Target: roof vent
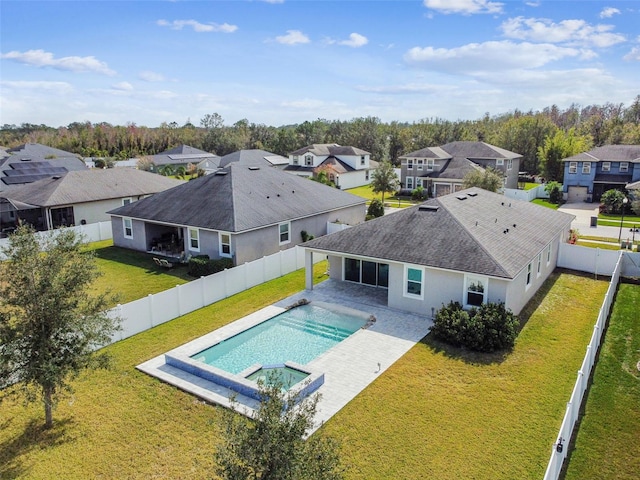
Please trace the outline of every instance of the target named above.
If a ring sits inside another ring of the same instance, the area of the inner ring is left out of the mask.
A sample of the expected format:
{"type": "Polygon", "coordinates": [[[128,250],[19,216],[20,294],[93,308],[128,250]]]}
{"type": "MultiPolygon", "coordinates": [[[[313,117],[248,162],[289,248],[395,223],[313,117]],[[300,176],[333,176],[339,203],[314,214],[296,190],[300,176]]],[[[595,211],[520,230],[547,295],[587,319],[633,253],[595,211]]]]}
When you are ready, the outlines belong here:
{"type": "Polygon", "coordinates": [[[252,171],[260,170],[260,167],[256,166],[251,166],[247,168],[252,171]]]}
{"type": "Polygon", "coordinates": [[[216,175],[222,176],[227,175],[228,172],[223,170],[219,170],[214,173],[216,175]]]}
{"type": "Polygon", "coordinates": [[[53,176],[52,178],[53,180],[57,180],[61,178],[60,176],[53,176]]]}
{"type": "Polygon", "coordinates": [[[459,200],[466,200],[467,198],[467,196],[463,194],[464,195],[459,195],[455,197],[459,200]]]}
{"type": "Polygon", "coordinates": [[[418,207],[419,212],[420,211],[430,211],[434,212],[438,211],[439,207],[440,206],[432,205],[422,205],[418,207]]]}
{"type": "Polygon", "coordinates": [[[470,197],[476,197],[478,194],[475,192],[469,192],[467,195],[470,197]]]}
{"type": "Polygon", "coordinates": [[[24,158],[20,158],[20,161],[26,162],[27,161],[31,161],[32,159],[28,157],[22,157],[24,158]]]}

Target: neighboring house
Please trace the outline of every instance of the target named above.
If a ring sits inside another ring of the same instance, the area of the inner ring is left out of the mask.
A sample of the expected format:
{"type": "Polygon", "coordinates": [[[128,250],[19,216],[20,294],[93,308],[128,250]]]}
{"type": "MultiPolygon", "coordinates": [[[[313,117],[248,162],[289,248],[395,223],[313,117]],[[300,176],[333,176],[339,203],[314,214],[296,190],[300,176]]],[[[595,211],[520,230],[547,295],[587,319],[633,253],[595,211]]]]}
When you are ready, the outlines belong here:
{"type": "Polygon", "coordinates": [[[6,150],[6,156],[0,158],[0,191],[4,191],[11,186],[27,184],[57,175],[61,175],[71,171],[80,171],[88,169],[80,157],[72,153],[35,143],[29,143],[6,150]]]}
{"type": "Polygon", "coordinates": [[[0,216],[1,230],[9,231],[14,229],[19,220],[33,225],[36,230],[47,230],[59,227],[108,221],[112,218],[105,212],[184,183],[182,182],[145,171],[113,168],[115,169],[96,169],[68,172],[64,174],[41,180],[25,185],[12,187],[0,192],[0,199],[4,199],[0,216]]]}
{"type": "Polygon", "coordinates": [[[334,144],[313,144],[290,153],[288,165],[283,169],[289,173],[309,177],[322,170],[326,171],[329,179],[340,189],[347,189],[369,184],[373,171],[377,168],[378,163],[370,159],[370,153],[354,147],[334,144]]]}
{"type": "Polygon", "coordinates": [[[206,254],[211,258],[232,258],[235,264],[242,264],[302,243],[303,234],[317,236],[327,234],[327,222],[340,222],[353,225],[364,221],[366,207],[364,199],[307,179],[287,174],[272,167],[244,166],[232,163],[214,173],[188,182],[175,188],[111,211],[114,245],[146,252],[167,252],[173,256],[206,254]]]}
{"type": "Polygon", "coordinates": [[[625,186],[629,183],[640,181],[640,145],[606,145],[563,159],[564,169],[563,191],[568,202],[599,202],[602,194],[608,190],[613,189],[624,191],[625,186]]]}
{"type": "Polygon", "coordinates": [[[181,145],[152,156],[145,157],[142,159],[151,162],[151,172],[158,172],[163,167],[169,165],[175,168],[180,167],[187,167],[190,165],[197,165],[207,160],[217,166],[217,162],[219,162],[220,157],[208,152],[185,145],[181,145]]]}
{"type": "Polygon", "coordinates": [[[412,190],[420,186],[428,191],[430,196],[436,197],[458,191],[463,189],[463,178],[469,173],[477,169],[490,167],[502,173],[505,188],[517,188],[519,167],[521,155],[483,142],[475,141],[455,141],[439,147],[429,147],[400,156],[401,166],[401,183],[403,189],[412,190]]]}
{"type": "Polygon", "coordinates": [[[567,241],[573,215],[551,210],[528,202],[507,199],[502,195],[477,188],[470,189],[433,199],[424,203],[306,243],[306,289],[313,288],[311,267],[314,254],[328,255],[330,265],[330,276],[333,280],[358,283],[386,289],[388,307],[429,315],[452,300],[469,307],[487,302],[502,302],[517,315],[555,268],[560,244],[567,241]]]}
{"type": "Polygon", "coordinates": [[[282,156],[266,151],[259,149],[250,149],[248,150],[240,150],[221,157],[219,161],[219,167],[223,168],[233,163],[236,164],[246,166],[254,166],[275,167],[283,169],[289,164],[289,160],[282,156]]]}

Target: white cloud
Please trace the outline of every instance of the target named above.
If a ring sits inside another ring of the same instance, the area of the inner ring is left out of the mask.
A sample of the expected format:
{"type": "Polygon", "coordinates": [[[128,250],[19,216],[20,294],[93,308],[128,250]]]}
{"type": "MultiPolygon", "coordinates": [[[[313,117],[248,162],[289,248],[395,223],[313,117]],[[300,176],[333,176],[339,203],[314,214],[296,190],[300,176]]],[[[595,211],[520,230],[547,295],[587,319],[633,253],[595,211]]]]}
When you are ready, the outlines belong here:
{"type": "Polygon", "coordinates": [[[458,88],[450,85],[425,84],[411,83],[408,84],[398,85],[366,86],[357,86],[356,90],[369,93],[394,94],[438,94],[447,91],[452,91],[458,88]]]}
{"type": "Polygon", "coordinates": [[[367,37],[357,33],[351,33],[348,40],[338,42],[338,44],[355,48],[362,47],[368,43],[367,37]]]}
{"type": "Polygon", "coordinates": [[[288,45],[305,44],[310,42],[310,38],[299,30],[287,30],[287,34],[282,36],[277,36],[275,40],[279,43],[288,45]]]}
{"type": "Polygon", "coordinates": [[[45,91],[57,94],[59,95],[69,93],[73,91],[72,85],[66,82],[38,81],[2,81],[0,85],[7,88],[17,90],[24,90],[45,91]]]}
{"type": "Polygon", "coordinates": [[[215,32],[232,33],[234,32],[239,28],[235,25],[231,25],[227,23],[219,24],[211,22],[207,23],[201,23],[195,20],[175,20],[171,22],[162,19],[157,21],[157,25],[175,30],[181,30],[185,27],[191,27],[196,33],[209,32],[215,32]]]}
{"type": "Polygon", "coordinates": [[[150,82],[160,82],[165,80],[165,78],[162,74],[151,71],[142,71],[138,74],[138,78],[145,81],[150,82]]]}
{"type": "Polygon", "coordinates": [[[640,61],[640,47],[633,47],[631,51],[622,58],[626,61],[640,61]]]}
{"type": "Polygon", "coordinates": [[[110,69],[106,63],[98,60],[92,56],[84,57],[72,56],[55,58],[53,53],[39,49],[37,50],[30,50],[23,52],[13,51],[0,55],[0,58],[13,60],[17,62],[38,67],[50,67],[59,70],[78,72],[93,72],[111,76],[117,73],[110,69]]]}
{"type": "Polygon", "coordinates": [[[260,0],[266,3],[275,4],[280,4],[284,3],[284,0],[260,0]]]}
{"type": "Polygon", "coordinates": [[[134,88],[129,82],[123,81],[124,82],[120,82],[113,85],[112,86],[113,89],[121,91],[132,91],[135,89],[134,88]]]}
{"type": "Polygon", "coordinates": [[[538,2],[525,2],[526,5],[530,7],[539,7],[541,3],[539,2],[541,1],[536,1],[538,2]]]}
{"type": "Polygon", "coordinates": [[[424,0],[424,6],[430,9],[438,11],[445,14],[457,13],[466,15],[477,14],[489,14],[502,13],[504,3],[493,2],[486,0],[424,0]]]}
{"type": "Polygon", "coordinates": [[[600,13],[600,18],[610,18],[614,15],[619,14],[621,13],[619,9],[610,7],[605,7],[600,13]]]}
{"type": "Polygon", "coordinates": [[[626,41],[625,35],[611,32],[615,26],[609,25],[591,25],[583,20],[574,19],[566,20],[556,23],[549,19],[539,18],[514,17],[502,23],[501,28],[506,37],[523,40],[557,43],[563,43],[570,45],[590,46],[604,48],[626,41]]]}
{"type": "Polygon", "coordinates": [[[591,55],[591,51],[556,46],[551,44],[516,43],[509,41],[492,41],[481,43],[474,43],[451,49],[427,47],[415,47],[406,52],[403,58],[408,64],[425,67],[450,73],[460,73],[475,74],[479,72],[489,72],[494,75],[499,75],[502,70],[509,69],[524,69],[540,67],[550,62],[569,57],[577,57],[582,58],[591,55]]]}

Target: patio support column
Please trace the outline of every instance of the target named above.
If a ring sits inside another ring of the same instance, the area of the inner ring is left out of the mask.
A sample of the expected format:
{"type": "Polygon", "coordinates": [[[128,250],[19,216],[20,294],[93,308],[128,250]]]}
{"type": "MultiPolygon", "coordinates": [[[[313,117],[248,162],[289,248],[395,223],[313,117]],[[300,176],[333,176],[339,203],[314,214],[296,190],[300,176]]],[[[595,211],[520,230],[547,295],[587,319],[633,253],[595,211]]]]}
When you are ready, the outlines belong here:
{"type": "Polygon", "coordinates": [[[313,252],[310,250],[305,250],[305,288],[308,290],[313,290],[313,252]]]}

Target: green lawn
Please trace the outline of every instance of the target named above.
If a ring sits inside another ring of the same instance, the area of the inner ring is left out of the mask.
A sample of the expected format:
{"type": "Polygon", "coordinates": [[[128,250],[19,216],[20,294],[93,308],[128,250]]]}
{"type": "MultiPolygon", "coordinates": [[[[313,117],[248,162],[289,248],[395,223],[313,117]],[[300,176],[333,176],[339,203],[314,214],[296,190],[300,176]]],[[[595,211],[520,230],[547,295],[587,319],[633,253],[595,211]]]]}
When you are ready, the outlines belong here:
{"type": "MultiPolygon", "coordinates": [[[[426,337],[322,427],[316,435],[331,434],[342,442],[342,457],[349,467],[348,479],[478,478],[485,479],[542,478],[550,453],[606,288],[607,282],[567,273],[555,273],[527,307],[526,322],[513,352],[505,356],[472,354],[440,344],[426,337]]],[[[0,439],[0,478],[56,479],[61,478],[166,478],[197,479],[213,477],[213,449],[220,436],[222,411],[134,369],[140,363],[300,290],[305,283],[302,269],[107,347],[116,362],[113,369],[81,376],[75,383],[76,394],[61,402],[55,413],[56,426],[50,432],[41,431],[42,414],[40,405],[24,408],[20,401],[2,404],[0,439]]],[[[324,279],[325,262],[315,265],[315,280],[324,279]]]]}
{"type": "MultiPolygon", "coordinates": [[[[373,193],[370,185],[362,186],[345,190],[350,193],[361,197],[366,199],[369,201],[375,199],[382,200],[382,195],[379,193],[375,194],[373,193]]],[[[403,197],[399,198],[396,196],[389,196],[389,194],[385,194],[385,204],[392,207],[398,207],[403,208],[411,206],[417,203],[407,198],[403,197]]]]}
{"type": "Polygon", "coordinates": [[[640,470],[640,458],[638,447],[640,436],[640,372],[638,366],[640,359],[640,325],[638,311],[640,303],[640,285],[621,284],[594,374],[573,450],[570,454],[566,480],[611,479],[621,480],[638,478],[640,470]]]}
{"type": "Polygon", "coordinates": [[[558,209],[560,205],[551,203],[548,199],[537,198],[533,200],[532,199],[532,203],[556,210],[558,209]]]}
{"type": "Polygon", "coordinates": [[[87,248],[96,251],[98,265],[103,275],[95,282],[95,288],[99,290],[109,290],[118,294],[118,303],[125,303],[172,288],[179,284],[183,284],[195,279],[187,276],[187,265],[177,265],[171,269],[160,267],[155,264],[151,255],[144,253],[113,246],[112,240],[90,243],[87,248]]]}

